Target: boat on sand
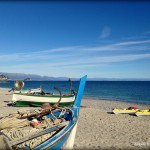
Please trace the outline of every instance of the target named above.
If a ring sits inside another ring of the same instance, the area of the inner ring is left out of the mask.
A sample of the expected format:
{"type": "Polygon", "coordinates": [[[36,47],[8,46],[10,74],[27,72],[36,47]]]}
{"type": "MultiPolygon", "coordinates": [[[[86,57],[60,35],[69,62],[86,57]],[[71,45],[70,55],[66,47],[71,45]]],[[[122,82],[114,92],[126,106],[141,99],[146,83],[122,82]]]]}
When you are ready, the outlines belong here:
{"type": "MultiPolygon", "coordinates": [[[[56,104],[58,101],[60,96],[59,94],[55,95],[57,94],[43,94],[45,95],[38,93],[33,94],[23,93],[14,93],[12,97],[12,102],[17,106],[40,106],[45,103],[50,103],[52,105],[56,104]]],[[[75,96],[74,94],[68,94],[66,95],[62,95],[62,100],[61,98],[60,106],[72,106],[74,104],[75,96]]]]}
{"type": "Polygon", "coordinates": [[[136,107],[128,107],[130,108],[125,109],[127,108],[122,109],[114,108],[113,111],[114,114],[133,114],[138,111],[138,108],[136,107]]]}
{"type": "Polygon", "coordinates": [[[24,86],[24,82],[22,81],[18,81],[15,86],[16,87],[20,90],[16,90],[15,88],[12,98],[12,102],[17,106],[40,106],[45,103],[50,103],[50,105],[53,105],[57,103],[59,99],[59,98],[61,94],[61,99],[60,106],[73,106],[76,94],[76,93],[72,88],[71,90],[71,94],[62,94],[60,90],[59,89],[55,87],[55,88],[59,93],[60,94],[46,93],[42,90],[42,87],[35,89],[24,90],[20,89],[24,86]]]}
{"type": "Polygon", "coordinates": [[[56,105],[52,106],[51,106],[47,103],[43,104],[41,109],[37,109],[24,112],[20,112],[4,117],[0,120],[0,149],[9,149],[14,150],[25,149],[27,150],[32,149],[36,150],[45,149],[69,149],[73,148],[73,147],[75,136],[79,114],[82,97],[85,85],[86,80],[86,76],[84,76],[84,77],[80,79],[80,82],[78,90],[73,107],[69,108],[70,107],[59,107],[59,100],[56,105]]]}
{"type": "Polygon", "coordinates": [[[144,110],[140,110],[135,113],[136,116],[150,116],[150,109],[146,109],[144,110]]]}

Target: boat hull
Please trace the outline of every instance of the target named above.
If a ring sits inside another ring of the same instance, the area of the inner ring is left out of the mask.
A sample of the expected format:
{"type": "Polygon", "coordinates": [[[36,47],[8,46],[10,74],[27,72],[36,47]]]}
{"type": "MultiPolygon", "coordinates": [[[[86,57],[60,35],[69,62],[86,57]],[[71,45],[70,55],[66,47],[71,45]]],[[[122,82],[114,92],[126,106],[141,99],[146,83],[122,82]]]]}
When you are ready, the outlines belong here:
{"type": "Polygon", "coordinates": [[[62,131],[52,138],[48,140],[44,143],[35,148],[35,150],[44,149],[55,149],[53,150],[60,149],[72,149],[74,144],[74,142],[77,126],[79,114],[80,109],[81,101],[83,94],[84,89],[86,80],[86,76],[82,77],[84,78],[81,78],[79,87],[73,107],[71,109],[73,113],[72,115],[73,115],[71,120],[70,121],[69,125],[62,130],[62,131]]]}
{"type": "Polygon", "coordinates": [[[77,127],[77,118],[71,121],[70,122],[68,126],[67,126],[61,131],[53,137],[50,139],[49,139],[45,142],[41,144],[35,148],[34,149],[34,150],[38,150],[42,149],[45,150],[43,149],[49,150],[64,149],[64,150],[67,149],[72,149],[74,144],[74,140],[77,127]]]}
{"type": "MultiPolygon", "coordinates": [[[[60,96],[58,95],[40,95],[36,94],[38,95],[30,94],[20,94],[14,93],[12,99],[12,100],[15,104],[17,106],[40,106],[45,103],[50,103],[52,105],[56,104],[60,98],[60,96]]],[[[62,96],[62,98],[60,102],[59,106],[72,106],[74,104],[75,96],[76,95],[70,95],[68,96],[62,96]]]]}
{"type": "Polygon", "coordinates": [[[135,112],[119,112],[113,111],[114,114],[135,114],[137,112],[133,111],[135,112]]]}

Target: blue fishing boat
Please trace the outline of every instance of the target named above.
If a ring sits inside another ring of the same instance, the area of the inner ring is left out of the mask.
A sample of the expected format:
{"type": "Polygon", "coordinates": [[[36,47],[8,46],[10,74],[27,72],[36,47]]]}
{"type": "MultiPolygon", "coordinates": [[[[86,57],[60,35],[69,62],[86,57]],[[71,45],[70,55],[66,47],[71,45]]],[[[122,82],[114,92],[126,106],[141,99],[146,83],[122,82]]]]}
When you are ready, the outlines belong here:
{"type": "Polygon", "coordinates": [[[1,119],[0,122],[1,137],[0,138],[0,145],[2,145],[0,148],[7,149],[17,149],[15,150],[24,149],[28,150],[31,149],[37,150],[52,149],[69,149],[73,148],[75,137],[77,126],[81,102],[85,85],[87,76],[85,76],[80,79],[80,82],[78,90],[73,107],[61,107],[55,106],[48,108],[48,107],[41,111],[37,113],[27,114],[25,114],[21,113],[17,114],[17,119],[13,125],[13,121],[11,124],[11,127],[6,123],[9,119],[13,120],[15,119],[11,119],[16,115],[10,116],[6,121],[6,117],[1,119]],[[29,124],[36,128],[31,130],[31,127],[27,133],[25,136],[21,133],[21,130],[29,128],[26,124],[29,124]],[[11,128],[11,134],[12,134],[14,128],[15,135],[13,139],[13,136],[7,131],[11,128]],[[49,125],[48,121],[49,121],[53,122],[53,126],[49,125]],[[46,121],[46,124],[44,124],[44,121],[46,121]],[[16,125],[20,127],[16,128],[16,125]],[[22,135],[22,138],[18,137],[22,135]],[[40,140],[41,142],[37,141],[40,140]],[[31,136],[30,134],[32,132],[31,136]],[[46,118],[47,120],[44,119],[46,118]],[[48,137],[43,137],[46,136],[48,137]]]}

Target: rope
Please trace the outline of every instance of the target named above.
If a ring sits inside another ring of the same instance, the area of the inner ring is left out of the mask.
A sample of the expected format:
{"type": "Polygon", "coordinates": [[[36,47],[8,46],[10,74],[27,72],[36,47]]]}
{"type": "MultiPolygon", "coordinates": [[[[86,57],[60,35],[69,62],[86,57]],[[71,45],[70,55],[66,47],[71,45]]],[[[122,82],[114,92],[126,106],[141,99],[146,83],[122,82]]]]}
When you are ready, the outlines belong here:
{"type": "MultiPolygon", "coordinates": [[[[59,125],[62,122],[66,121],[65,119],[61,118],[66,112],[67,107],[63,109],[61,109],[61,111],[58,117],[56,117],[51,111],[51,115],[55,117],[53,118],[48,118],[45,116],[42,117],[42,120],[37,127],[38,128],[32,128],[34,127],[30,126],[31,121],[29,121],[26,119],[16,119],[21,115],[26,116],[30,116],[31,114],[35,114],[40,112],[42,110],[32,110],[25,112],[18,112],[18,114],[12,114],[8,116],[1,119],[0,122],[0,127],[1,133],[2,133],[6,136],[7,136],[10,141],[16,141],[25,137],[33,135],[37,132],[39,132],[43,130],[51,127],[55,125],[59,125]]],[[[14,149],[15,147],[15,150],[21,150],[27,146],[31,149],[32,149],[39,145],[48,139],[54,134],[57,132],[55,131],[50,133],[49,133],[33,139],[27,141],[18,145],[13,146],[14,149]]]]}
{"type": "Polygon", "coordinates": [[[2,118],[0,121],[0,130],[10,128],[17,128],[24,127],[29,125],[29,121],[27,120],[22,119],[21,121],[21,119],[17,119],[18,115],[19,114],[14,114],[10,115],[7,117],[2,118]]]}
{"type": "Polygon", "coordinates": [[[32,149],[39,145],[50,138],[56,131],[49,133],[36,138],[25,142],[21,144],[17,145],[16,150],[20,150],[21,148],[21,150],[27,146],[31,149],[32,149]]]}
{"type": "MultiPolygon", "coordinates": [[[[7,136],[11,141],[17,141],[19,139],[23,138],[27,136],[30,136],[37,132],[42,131],[43,129],[44,127],[44,129],[52,127],[54,125],[58,124],[63,120],[59,119],[55,119],[45,118],[42,122],[42,126],[41,126],[38,128],[33,128],[29,126],[27,127],[17,129],[19,128],[5,129],[0,131],[7,136]]],[[[49,133],[33,139],[25,142],[21,144],[17,145],[15,149],[17,150],[25,148],[27,146],[31,148],[29,149],[32,149],[45,141],[51,137],[56,131],[49,133]]]]}

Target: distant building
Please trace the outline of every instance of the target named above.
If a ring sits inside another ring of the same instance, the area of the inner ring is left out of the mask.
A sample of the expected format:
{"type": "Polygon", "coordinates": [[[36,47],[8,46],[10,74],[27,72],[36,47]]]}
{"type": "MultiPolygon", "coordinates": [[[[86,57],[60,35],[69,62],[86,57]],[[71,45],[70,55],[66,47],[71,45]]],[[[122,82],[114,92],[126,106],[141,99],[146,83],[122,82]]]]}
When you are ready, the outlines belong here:
{"type": "Polygon", "coordinates": [[[8,77],[2,74],[0,76],[0,80],[2,81],[10,79],[8,77]]]}
{"type": "Polygon", "coordinates": [[[2,74],[0,76],[0,84],[3,83],[8,83],[8,79],[10,79],[8,77],[2,74]]]}

